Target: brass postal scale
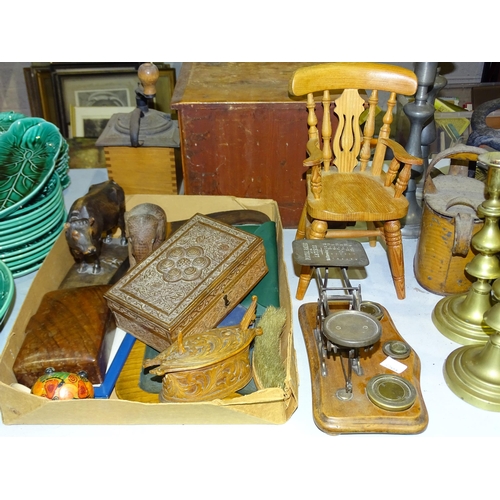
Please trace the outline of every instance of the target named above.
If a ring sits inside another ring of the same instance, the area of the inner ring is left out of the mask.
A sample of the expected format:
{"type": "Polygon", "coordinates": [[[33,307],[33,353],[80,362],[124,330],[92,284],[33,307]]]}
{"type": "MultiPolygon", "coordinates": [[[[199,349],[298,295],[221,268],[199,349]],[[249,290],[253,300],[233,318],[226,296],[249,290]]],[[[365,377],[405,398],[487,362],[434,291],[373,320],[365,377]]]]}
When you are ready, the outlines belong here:
{"type": "Polygon", "coordinates": [[[299,319],[307,351],[311,375],[314,422],[321,430],[329,434],[358,433],[381,433],[414,434],[424,431],[428,422],[428,415],[420,390],[420,361],[417,355],[397,331],[386,309],[378,303],[363,301],[361,295],[361,286],[352,286],[348,274],[348,267],[366,267],[369,263],[366,253],[361,243],[356,240],[319,240],[301,239],[293,241],[293,259],[297,264],[311,268],[317,282],[319,294],[318,302],[303,304],[299,309],[299,319]],[[331,268],[337,268],[340,274],[341,286],[331,286],[329,275],[331,268]]]}

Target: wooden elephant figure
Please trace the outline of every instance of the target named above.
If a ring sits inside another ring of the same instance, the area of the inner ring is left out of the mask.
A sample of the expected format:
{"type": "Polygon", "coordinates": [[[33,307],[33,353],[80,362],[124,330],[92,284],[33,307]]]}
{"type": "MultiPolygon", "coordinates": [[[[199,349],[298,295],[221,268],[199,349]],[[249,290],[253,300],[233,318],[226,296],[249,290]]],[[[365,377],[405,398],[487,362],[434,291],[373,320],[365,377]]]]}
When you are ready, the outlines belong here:
{"type": "Polygon", "coordinates": [[[162,244],[166,238],[166,216],[165,212],[160,206],[150,203],[143,203],[134,207],[129,211],[125,212],[125,224],[128,238],[129,258],[131,268],[140,263],[162,244]]]}

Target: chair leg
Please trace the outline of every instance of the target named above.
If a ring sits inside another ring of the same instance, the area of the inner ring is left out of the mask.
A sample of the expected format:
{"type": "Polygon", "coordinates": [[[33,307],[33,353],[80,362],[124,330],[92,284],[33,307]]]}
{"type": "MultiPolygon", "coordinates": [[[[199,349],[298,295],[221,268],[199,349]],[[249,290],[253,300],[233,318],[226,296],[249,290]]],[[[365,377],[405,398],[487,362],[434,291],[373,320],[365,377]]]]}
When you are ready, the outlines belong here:
{"type": "Polygon", "coordinates": [[[299,221],[297,229],[295,238],[296,240],[305,238],[306,230],[307,208],[307,200],[303,208],[299,221]]]}
{"type": "MultiPolygon", "coordinates": [[[[312,268],[308,266],[302,266],[302,267],[296,294],[296,300],[302,300],[304,297],[312,277],[312,268]]],[[[314,239],[323,239],[325,238],[328,226],[325,221],[320,221],[316,220],[312,222],[310,230],[307,238],[314,239]]]]}
{"type": "Polygon", "coordinates": [[[398,299],[404,299],[406,295],[405,290],[404,261],[402,240],[401,231],[401,226],[399,220],[393,220],[384,222],[384,231],[388,255],[389,263],[396,292],[398,299]]]}
{"type": "MultiPolygon", "coordinates": [[[[375,247],[377,242],[377,237],[375,236],[371,236],[367,239],[369,239],[369,246],[371,247],[375,247]]],[[[375,223],[370,221],[371,222],[367,222],[367,229],[370,230],[375,230],[376,228],[376,227],[375,223]]]]}

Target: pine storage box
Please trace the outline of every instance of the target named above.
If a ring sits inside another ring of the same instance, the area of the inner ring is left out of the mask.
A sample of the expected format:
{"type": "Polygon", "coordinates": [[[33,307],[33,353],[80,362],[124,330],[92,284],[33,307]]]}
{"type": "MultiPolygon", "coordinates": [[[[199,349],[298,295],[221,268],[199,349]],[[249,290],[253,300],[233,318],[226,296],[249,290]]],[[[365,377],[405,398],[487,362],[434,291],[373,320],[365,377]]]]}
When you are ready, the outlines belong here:
{"type": "Polygon", "coordinates": [[[144,403],[119,399],[113,394],[110,399],[52,401],[20,391],[12,386],[16,381],[13,371],[13,365],[24,339],[26,325],[31,317],[37,310],[44,294],[57,288],[74,263],[63,234],[57,240],[36,276],[21,308],[0,358],[0,408],[4,424],[283,424],[290,418],[298,404],[298,377],[292,331],[293,317],[290,295],[283,255],[282,226],[277,203],[272,200],[246,199],[227,196],[182,196],[134,194],[126,197],[126,210],[141,203],[156,203],[166,211],[168,221],[188,219],[197,213],[205,214],[225,210],[249,209],[261,211],[276,223],[280,306],[286,309],[287,317],[281,343],[281,356],[286,368],[285,386],[263,389],[240,397],[196,403],[144,403]]]}

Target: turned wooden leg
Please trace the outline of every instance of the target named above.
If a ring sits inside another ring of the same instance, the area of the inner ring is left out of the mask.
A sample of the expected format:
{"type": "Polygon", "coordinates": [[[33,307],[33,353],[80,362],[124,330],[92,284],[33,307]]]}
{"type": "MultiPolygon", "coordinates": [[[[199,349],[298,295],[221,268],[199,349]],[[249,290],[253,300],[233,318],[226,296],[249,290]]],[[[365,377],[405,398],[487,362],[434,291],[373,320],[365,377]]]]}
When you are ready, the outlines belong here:
{"type": "MultiPolygon", "coordinates": [[[[302,266],[302,267],[296,294],[296,298],[299,300],[303,299],[307,290],[308,286],[312,276],[312,268],[308,266],[302,266]]],[[[325,221],[320,221],[316,220],[312,222],[307,238],[312,239],[324,239],[327,231],[328,226],[325,221]]]]}
{"type": "Polygon", "coordinates": [[[401,226],[399,220],[394,220],[384,222],[384,231],[387,248],[389,263],[396,292],[398,299],[404,299],[406,294],[405,291],[404,263],[402,240],[401,231],[401,226]]]}
{"type": "Polygon", "coordinates": [[[306,229],[307,209],[307,200],[303,208],[299,221],[297,229],[295,238],[296,240],[305,238],[306,229]]]}
{"type": "MultiPolygon", "coordinates": [[[[377,237],[375,236],[368,236],[370,248],[371,247],[375,247],[377,242],[377,237]]],[[[375,230],[376,228],[376,226],[374,222],[367,222],[367,229],[370,230],[375,230]]]]}

